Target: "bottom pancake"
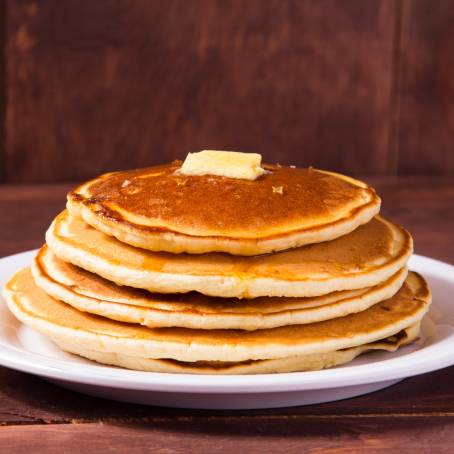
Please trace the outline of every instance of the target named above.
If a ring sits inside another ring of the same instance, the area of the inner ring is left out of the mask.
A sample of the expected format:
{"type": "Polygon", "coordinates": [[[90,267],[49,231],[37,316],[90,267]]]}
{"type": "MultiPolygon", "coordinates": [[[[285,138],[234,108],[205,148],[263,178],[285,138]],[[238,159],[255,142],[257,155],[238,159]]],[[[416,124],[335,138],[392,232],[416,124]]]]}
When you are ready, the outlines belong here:
{"type": "Polygon", "coordinates": [[[424,279],[416,273],[410,273],[402,287],[393,297],[378,303],[364,311],[339,318],[311,324],[289,326],[253,331],[231,330],[207,330],[180,328],[149,328],[138,325],[119,322],[82,312],[49,296],[36,285],[28,268],[16,274],[4,287],[4,295],[9,308],[18,319],[45,335],[68,350],[88,356],[89,351],[98,352],[107,357],[121,358],[126,362],[128,357],[153,359],[158,360],[169,359],[201,365],[199,361],[238,363],[254,360],[273,360],[311,355],[320,355],[362,346],[386,339],[420,322],[428,309],[431,297],[430,292],[424,279]]]}
{"type": "Polygon", "coordinates": [[[253,374],[284,373],[300,371],[314,371],[333,367],[348,363],[361,354],[376,350],[393,352],[402,346],[409,344],[418,338],[420,330],[420,322],[388,338],[371,343],[350,348],[317,354],[296,356],[269,360],[255,360],[239,362],[219,362],[211,361],[185,362],[167,359],[157,359],[143,358],[114,353],[108,353],[87,349],[71,342],[55,341],[58,346],[63,350],[103,364],[116,366],[129,369],[151,372],[189,374],[231,375],[238,374],[253,374]]]}

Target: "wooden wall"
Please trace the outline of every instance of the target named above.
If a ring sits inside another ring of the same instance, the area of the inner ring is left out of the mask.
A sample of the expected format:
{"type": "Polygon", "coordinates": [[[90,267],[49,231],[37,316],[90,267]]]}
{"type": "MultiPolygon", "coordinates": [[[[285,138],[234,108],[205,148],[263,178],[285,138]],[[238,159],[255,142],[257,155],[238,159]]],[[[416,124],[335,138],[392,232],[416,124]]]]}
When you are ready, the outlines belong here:
{"type": "Polygon", "coordinates": [[[4,182],[79,180],[109,170],[144,166],[184,157],[187,152],[208,148],[262,152],[267,161],[317,166],[354,174],[392,174],[409,173],[454,174],[454,1],[445,0],[222,0],[3,0],[5,40],[3,93],[5,97],[0,156],[4,182]]]}

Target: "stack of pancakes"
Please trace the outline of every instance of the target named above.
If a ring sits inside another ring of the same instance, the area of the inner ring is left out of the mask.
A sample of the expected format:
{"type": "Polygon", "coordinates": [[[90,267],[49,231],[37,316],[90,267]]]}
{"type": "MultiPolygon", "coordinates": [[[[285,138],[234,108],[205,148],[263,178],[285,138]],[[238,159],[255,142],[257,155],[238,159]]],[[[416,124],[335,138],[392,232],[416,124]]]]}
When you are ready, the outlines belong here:
{"type": "Polygon", "coordinates": [[[68,195],[67,209],[58,215],[47,232],[45,245],[38,253],[31,267],[17,273],[4,288],[5,300],[18,319],[41,332],[66,351],[103,363],[137,370],[185,373],[242,374],[315,370],[346,363],[363,352],[380,349],[392,351],[418,338],[421,321],[430,303],[430,292],[423,278],[405,267],[412,252],[412,238],[406,230],[379,215],[380,200],[372,188],[359,181],[331,172],[282,166],[264,166],[266,172],[254,181],[213,175],[187,175],[180,173],[181,161],[157,167],[107,174],[82,185],[68,195]]]}

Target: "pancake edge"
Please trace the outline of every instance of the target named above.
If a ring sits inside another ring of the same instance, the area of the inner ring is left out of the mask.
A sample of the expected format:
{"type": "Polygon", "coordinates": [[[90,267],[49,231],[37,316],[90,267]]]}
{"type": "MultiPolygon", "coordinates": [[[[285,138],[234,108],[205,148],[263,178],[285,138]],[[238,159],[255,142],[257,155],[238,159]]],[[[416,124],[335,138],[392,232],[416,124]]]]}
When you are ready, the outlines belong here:
{"type": "Polygon", "coordinates": [[[181,362],[172,360],[141,358],[113,353],[105,353],[84,349],[74,345],[63,342],[55,342],[59,348],[68,352],[102,364],[112,365],[118,367],[149,372],[207,375],[234,375],[284,373],[321,370],[338,366],[350,362],[358,356],[376,350],[395,352],[400,348],[413,342],[418,339],[420,332],[420,323],[416,323],[400,331],[405,333],[403,338],[399,339],[393,344],[387,343],[388,338],[351,348],[318,354],[296,356],[284,358],[263,360],[249,361],[234,363],[224,367],[213,367],[181,362]]]}
{"type": "Polygon", "coordinates": [[[347,234],[371,220],[380,210],[381,200],[372,187],[361,181],[338,173],[315,169],[319,172],[344,180],[369,192],[369,202],[354,208],[349,216],[319,225],[280,233],[275,235],[253,238],[249,238],[218,236],[197,236],[161,227],[147,227],[123,220],[120,214],[116,214],[114,209],[108,216],[102,210],[95,212],[91,209],[88,199],[81,193],[83,189],[99,179],[108,177],[119,172],[108,173],[80,185],[67,194],[67,208],[71,213],[80,215],[87,224],[130,245],[154,251],[177,253],[185,252],[195,254],[211,252],[222,252],[238,255],[250,256],[279,251],[311,244],[332,240],[347,234]]]}
{"type": "Polygon", "coordinates": [[[294,308],[262,314],[258,312],[245,314],[230,312],[223,312],[216,314],[174,312],[157,308],[153,308],[118,302],[107,301],[75,292],[49,275],[40,261],[40,251],[35,258],[31,267],[31,271],[36,284],[49,295],[56,299],[72,306],[78,310],[101,316],[122,322],[140,324],[149,328],[170,327],[180,327],[194,329],[235,329],[248,330],[267,329],[290,325],[314,323],[334,318],[342,317],[353,313],[360,312],[383,300],[390,298],[396,294],[406,279],[408,270],[405,266],[389,279],[381,283],[358,296],[351,296],[340,300],[315,307],[305,308],[294,308]]]}
{"type": "Polygon", "coordinates": [[[263,296],[284,297],[303,297],[318,296],[342,290],[350,290],[373,286],[388,279],[404,267],[413,251],[413,241],[409,233],[403,228],[377,215],[377,217],[397,229],[403,234],[404,240],[400,252],[388,262],[381,265],[372,270],[357,273],[353,275],[333,278],[296,280],[290,280],[262,277],[253,277],[246,279],[233,276],[211,275],[175,274],[146,270],[139,268],[130,269],[78,248],[68,239],[61,239],[56,231],[57,222],[62,215],[70,216],[67,211],[62,211],[52,223],[46,233],[46,242],[57,257],[103,277],[118,284],[145,289],[157,293],[184,293],[195,291],[211,296],[246,298],[254,298],[263,296]]]}
{"type": "Polygon", "coordinates": [[[337,338],[311,345],[310,343],[295,345],[272,343],[266,345],[254,346],[242,344],[214,346],[208,343],[185,343],[174,341],[162,341],[154,339],[120,338],[106,334],[85,332],[79,329],[64,327],[35,316],[22,308],[19,295],[12,287],[15,281],[21,273],[30,272],[27,267],[14,275],[3,288],[3,296],[10,310],[16,318],[26,325],[35,329],[45,336],[55,341],[57,339],[64,342],[75,342],[83,348],[109,353],[118,353],[130,356],[158,359],[165,358],[188,362],[205,361],[221,361],[232,362],[265,359],[275,359],[297,355],[316,354],[353,347],[387,338],[422,320],[430,305],[431,299],[430,291],[424,278],[417,273],[413,273],[419,284],[415,297],[420,301],[421,306],[418,311],[403,318],[391,326],[387,326],[375,331],[374,335],[366,334],[357,335],[354,339],[348,336],[341,341],[337,338]]]}

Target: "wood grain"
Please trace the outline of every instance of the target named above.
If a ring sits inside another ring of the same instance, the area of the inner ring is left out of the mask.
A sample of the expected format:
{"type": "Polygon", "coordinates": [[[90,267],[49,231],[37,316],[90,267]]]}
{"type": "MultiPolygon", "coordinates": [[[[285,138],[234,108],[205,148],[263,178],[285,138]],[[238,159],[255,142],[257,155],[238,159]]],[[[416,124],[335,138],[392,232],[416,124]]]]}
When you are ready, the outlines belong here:
{"type": "Polygon", "coordinates": [[[434,2],[423,0],[404,0],[402,32],[400,97],[399,160],[398,167],[399,173],[446,174],[454,175],[454,54],[452,50],[452,44],[454,40],[454,3],[449,0],[438,0],[434,2]]]}
{"type": "Polygon", "coordinates": [[[66,201],[66,193],[74,185],[67,184],[58,186],[54,185],[20,186],[0,185],[0,257],[24,250],[34,249],[41,246],[44,242],[44,235],[52,220],[58,212],[64,209],[66,201]]]}
{"type": "Polygon", "coordinates": [[[365,179],[376,188],[382,200],[382,206],[381,213],[408,229],[414,238],[415,252],[419,254],[426,255],[446,261],[454,264],[454,210],[454,179],[450,177],[434,177],[426,178],[406,176],[408,177],[372,178],[365,179]]]}
{"type": "Polygon", "coordinates": [[[6,69],[5,54],[4,50],[5,46],[5,1],[0,0],[0,42],[2,46],[2,50],[0,53],[0,184],[4,179],[5,134],[6,93],[6,82],[5,77],[6,69]]]}
{"type": "Polygon", "coordinates": [[[334,0],[244,1],[178,0],[101,0],[94,2],[67,1],[7,0],[7,91],[6,180],[12,182],[37,181],[59,181],[85,178],[108,170],[143,166],[163,162],[203,148],[235,149],[261,152],[267,161],[319,166],[352,173],[386,173],[394,159],[388,155],[393,63],[393,51],[396,7],[393,1],[334,0]]]}
{"type": "Polygon", "coordinates": [[[85,396],[52,385],[38,378],[22,373],[6,369],[0,367],[0,382],[2,386],[0,393],[0,426],[39,424],[78,424],[94,422],[113,422],[127,424],[143,422],[165,425],[172,422],[179,422],[197,421],[201,425],[208,421],[219,421],[227,424],[236,420],[246,421],[251,424],[255,421],[266,420],[273,421],[277,424],[283,424],[291,419],[302,423],[323,418],[333,421],[337,419],[347,418],[359,420],[366,417],[384,420],[397,418],[436,417],[454,417],[454,402],[451,382],[454,378],[454,367],[408,379],[387,389],[361,397],[318,405],[267,410],[215,411],[151,407],[117,402],[85,396]]]}
{"type": "Polygon", "coordinates": [[[334,420],[321,418],[303,422],[289,418],[285,424],[276,425],[273,420],[235,421],[228,425],[220,421],[199,422],[195,421],[133,424],[127,426],[111,424],[90,424],[13,427],[5,427],[0,430],[0,442],[5,452],[26,453],[32,452],[61,454],[63,446],[68,448],[66,452],[77,453],[95,452],[138,453],[151,451],[159,454],[196,452],[201,453],[233,453],[239,450],[249,453],[345,453],[360,452],[375,453],[392,452],[415,453],[423,452],[450,453],[454,441],[453,418],[422,418],[383,420],[365,417],[361,420],[345,418],[334,420]]]}

